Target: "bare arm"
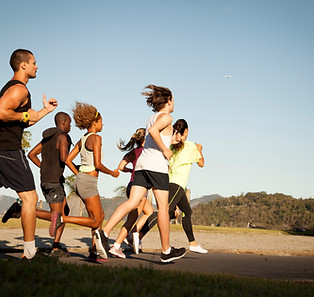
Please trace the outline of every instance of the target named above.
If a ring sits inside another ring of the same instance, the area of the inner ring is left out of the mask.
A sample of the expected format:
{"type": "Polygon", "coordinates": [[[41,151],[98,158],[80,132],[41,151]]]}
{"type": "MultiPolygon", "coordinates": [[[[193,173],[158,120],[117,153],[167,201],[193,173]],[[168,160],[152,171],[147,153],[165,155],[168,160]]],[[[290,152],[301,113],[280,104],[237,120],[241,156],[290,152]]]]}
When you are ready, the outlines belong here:
{"type": "MultiPolygon", "coordinates": [[[[1,98],[0,103],[0,120],[4,122],[19,121],[23,121],[23,112],[16,112],[15,109],[26,104],[28,99],[28,92],[27,88],[23,85],[18,84],[11,87],[5,92],[1,98]]],[[[30,108],[27,112],[29,113],[29,120],[28,125],[30,126],[34,124],[46,115],[55,109],[57,105],[56,99],[50,98],[47,102],[45,94],[43,100],[44,107],[38,112],[30,108]]]]}
{"type": "Polygon", "coordinates": [[[149,128],[148,132],[151,136],[154,141],[157,145],[162,151],[166,159],[168,160],[170,159],[172,155],[172,151],[164,145],[160,135],[160,132],[170,126],[172,130],[171,122],[172,124],[172,117],[168,114],[164,113],[166,114],[161,114],[157,119],[155,123],[149,128]]]}
{"type": "Polygon", "coordinates": [[[133,173],[133,169],[126,167],[127,164],[134,161],[136,156],[134,150],[132,150],[124,156],[120,163],[119,162],[118,170],[125,172],[133,173]]]}
{"type": "Polygon", "coordinates": [[[97,135],[93,135],[89,137],[94,137],[93,142],[94,163],[96,170],[98,170],[106,174],[108,174],[116,178],[117,177],[119,176],[119,172],[118,169],[116,169],[112,171],[103,165],[101,161],[101,137],[97,135]]]}
{"type": "Polygon", "coordinates": [[[42,150],[42,145],[43,144],[39,143],[28,153],[28,158],[38,167],[40,168],[41,166],[41,162],[39,158],[38,157],[39,153],[40,155],[42,150]]]}
{"type": "Polygon", "coordinates": [[[81,145],[81,140],[80,142],[79,140],[73,149],[67,156],[65,160],[65,163],[73,173],[77,175],[78,173],[78,171],[76,167],[73,162],[73,161],[78,154],[79,154],[81,145]]]}
{"type": "Polygon", "coordinates": [[[197,163],[199,167],[204,167],[204,158],[202,152],[202,148],[203,148],[201,144],[196,144],[196,146],[201,155],[201,157],[198,161],[197,163]]]}
{"type": "Polygon", "coordinates": [[[67,136],[64,134],[60,134],[58,138],[59,154],[59,158],[61,162],[65,162],[67,155],[68,157],[69,150],[68,152],[69,145],[67,136]]]}

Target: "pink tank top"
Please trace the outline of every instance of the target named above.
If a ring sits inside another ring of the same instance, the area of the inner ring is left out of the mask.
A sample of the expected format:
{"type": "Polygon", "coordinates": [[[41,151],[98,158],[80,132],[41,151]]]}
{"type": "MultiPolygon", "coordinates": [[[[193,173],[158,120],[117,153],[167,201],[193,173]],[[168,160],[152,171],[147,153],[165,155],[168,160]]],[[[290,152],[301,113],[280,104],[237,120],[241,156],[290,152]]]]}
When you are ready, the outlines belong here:
{"type": "Polygon", "coordinates": [[[135,154],[135,158],[133,162],[132,161],[133,166],[133,170],[130,181],[133,181],[134,177],[135,168],[137,160],[141,153],[143,149],[143,145],[142,147],[138,147],[134,149],[135,154]]]}

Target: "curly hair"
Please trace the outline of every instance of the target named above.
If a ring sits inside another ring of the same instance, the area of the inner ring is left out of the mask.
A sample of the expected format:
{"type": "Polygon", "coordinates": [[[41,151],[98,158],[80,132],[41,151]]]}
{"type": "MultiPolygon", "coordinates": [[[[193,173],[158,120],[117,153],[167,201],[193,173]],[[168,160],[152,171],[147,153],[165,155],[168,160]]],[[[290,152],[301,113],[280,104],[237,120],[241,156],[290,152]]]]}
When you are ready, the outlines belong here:
{"type": "Polygon", "coordinates": [[[101,117],[100,113],[99,113],[95,107],[89,104],[75,101],[75,107],[72,109],[74,121],[75,121],[75,124],[79,129],[84,130],[82,129],[87,129],[91,126],[94,121],[98,121],[101,117]]]}
{"type": "Polygon", "coordinates": [[[151,89],[151,91],[142,92],[142,95],[146,96],[146,102],[149,107],[153,107],[153,111],[156,112],[160,111],[166,104],[169,100],[172,100],[172,93],[168,88],[159,86],[151,85],[149,85],[144,88],[146,89],[151,89]]]}
{"type": "MultiPolygon", "coordinates": [[[[179,119],[173,124],[173,128],[176,133],[180,133],[182,135],[187,128],[188,130],[188,125],[186,121],[183,119],[179,119]]],[[[184,146],[184,142],[182,141],[180,141],[180,142],[171,146],[171,147],[174,151],[178,151],[182,150],[184,146]]]]}
{"type": "Polygon", "coordinates": [[[117,146],[121,151],[131,151],[135,146],[140,147],[142,146],[145,139],[146,129],[144,128],[138,128],[134,134],[133,134],[128,143],[126,143],[122,140],[120,138],[119,144],[118,142],[117,146]]]}

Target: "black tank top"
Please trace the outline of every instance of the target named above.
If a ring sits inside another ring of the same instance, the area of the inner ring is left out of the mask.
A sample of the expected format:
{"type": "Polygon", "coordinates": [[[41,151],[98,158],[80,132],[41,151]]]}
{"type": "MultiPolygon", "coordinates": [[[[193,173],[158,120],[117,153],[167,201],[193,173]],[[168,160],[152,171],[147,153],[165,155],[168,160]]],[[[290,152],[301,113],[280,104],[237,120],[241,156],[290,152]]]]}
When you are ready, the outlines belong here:
{"type": "MultiPolygon", "coordinates": [[[[22,135],[24,130],[28,125],[28,123],[18,121],[6,122],[0,121],[0,150],[6,150],[4,151],[13,150],[17,150],[21,149],[21,145],[22,135]]],[[[11,80],[4,86],[0,92],[0,100],[4,93],[8,89],[12,86],[17,84],[21,84],[25,86],[25,84],[20,81],[16,80],[11,80]]],[[[26,112],[31,106],[31,96],[28,91],[28,101],[26,105],[22,107],[20,106],[15,109],[15,112],[26,112]]]]}

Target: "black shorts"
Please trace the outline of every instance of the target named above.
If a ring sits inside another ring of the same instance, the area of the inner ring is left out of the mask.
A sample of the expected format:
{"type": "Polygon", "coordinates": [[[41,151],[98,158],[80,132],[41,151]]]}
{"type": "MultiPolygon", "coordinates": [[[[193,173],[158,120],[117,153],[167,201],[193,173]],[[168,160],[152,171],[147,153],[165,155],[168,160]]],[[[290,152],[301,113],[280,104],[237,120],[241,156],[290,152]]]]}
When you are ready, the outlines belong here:
{"type": "Polygon", "coordinates": [[[166,173],[155,172],[146,170],[140,170],[135,172],[133,181],[132,186],[136,185],[137,186],[145,187],[146,189],[150,189],[152,188],[156,190],[164,190],[169,191],[169,175],[166,173]]]}
{"type": "Polygon", "coordinates": [[[29,166],[29,164],[25,156],[24,150],[23,149],[15,151],[0,151],[0,187],[4,186],[6,188],[10,188],[18,193],[23,192],[35,190],[35,185],[33,175],[29,166]]]}
{"type": "Polygon", "coordinates": [[[63,184],[57,183],[41,183],[41,188],[47,202],[47,203],[51,204],[56,203],[62,203],[64,199],[66,196],[64,189],[63,184]]]}

